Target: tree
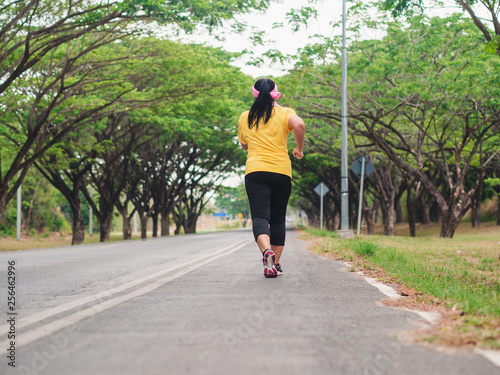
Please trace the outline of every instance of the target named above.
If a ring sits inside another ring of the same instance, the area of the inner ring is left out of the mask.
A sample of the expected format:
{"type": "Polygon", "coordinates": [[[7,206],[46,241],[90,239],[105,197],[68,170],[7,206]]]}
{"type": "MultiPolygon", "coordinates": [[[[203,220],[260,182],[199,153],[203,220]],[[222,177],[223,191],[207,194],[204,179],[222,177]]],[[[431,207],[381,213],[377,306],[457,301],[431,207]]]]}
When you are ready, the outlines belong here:
{"type": "MultiPolygon", "coordinates": [[[[215,2],[195,1],[172,1],[165,3],[140,0],[136,1],[109,1],[105,3],[95,3],[83,1],[64,1],[32,0],[12,2],[1,6],[0,33],[0,93],[2,100],[0,111],[0,133],[11,141],[14,146],[8,153],[15,151],[9,165],[0,170],[0,222],[7,203],[12,199],[30,167],[52,147],[91,116],[113,104],[118,97],[86,107],[86,114],[79,110],[80,117],[71,117],[66,120],[64,110],[58,110],[62,104],[75,101],[80,95],[95,91],[99,83],[88,81],[85,72],[93,71],[111,63],[105,59],[90,62],[89,55],[102,46],[111,44],[133,34],[144,35],[143,22],[150,21],[177,26],[189,32],[202,25],[212,30],[233,15],[252,9],[259,9],[268,4],[268,0],[224,0],[215,2]]],[[[0,151],[0,159],[5,152],[3,147],[0,151]]],[[[71,105],[66,105],[65,110],[71,109],[71,105]]]]}
{"type": "Polygon", "coordinates": [[[146,50],[147,40],[143,40],[139,51],[138,41],[126,40],[116,44],[111,48],[105,45],[92,53],[89,59],[82,62],[84,69],[80,69],[72,78],[78,82],[86,82],[87,88],[80,87],[78,98],[69,98],[69,102],[59,103],[60,108],[54,117],[53,123],[63,124],[64,132],[54,139],[54,132],[47,132],[44,136],[40,136],[38,142],[43,144],[44,139],[52,142],[59,137],[58,142],[51,146],[34,161],[37,167],[44,175],[67,199],[72,211],[73,229],[73,244],[83,243],[85,231],[81,209],[81,201],[80,192],[84,187],[94,159],[97,154],[95,128],[102,128],[107,117],[121,118],[124,112],[149,105],[163,95],[159,93],[152,93],[146,89],[146,84],[152,80],[152,72],[147,69],[144,62],[151,58],[150,53],[146,50]],[[88,108],[95,108],[95,102],[100,106],[99,110],[89,112],[88,108]],[[135,55],[123,59],[127,51],[135,55]]]}
{"type": "MultiPolygon", "coordinates": [[[[500,1],[496,0],[455,0],[456,4],[467,13],[477,28],[483,35],[487,43],[485,48],[489,51],[495,53],[500,56],[500,20],[499,16],[500,10],[500,1]],[[486,12],[491,19],[484,19],[481,15],[476,6],[481,4],[481,10],[486,12]],[[493,35],[490,27],[490,23],[493,27],[493,35]]],[[[422,12],[424,9],[424,0],[384,0],[382,9],[391,10],[394,17],[399,17],[402,13],[408,16],[412,16],[415,12],[422,12]]]]}
{"type": "MultiPolygon", "coordinates": [[[[489,71],[490,58],[483,57],[484,66],[477,61],[473,67],[469,65],[471,58],[478,58],[474,54],[476,39],[468,36],[460,37],[462,29],[473,35],[470,25],[453,17],[445,20],[433,18],[427,26],[420,18],[418,29],[414,23],[409,30],[411,34],[407,44],[409,50],[421,54],[402,66],[394,66],[399,72],[386,65],[376,72],[367,70],[367,75],[372,74],[383,81],[370,80],[374,87],[364,103],[370,103],[368,108],[365,104],[355,106],[353,117],[359,122],[353,122],[352,126],[380,147],[392,161],[407,173],[419,179],[439,205],[442,223],[441,237],[451,237],[464,214],[470,209],[473,197],[482,186],[486,166],[491,159],[490,155],[497,150],[485,147],[498,130],[500,121],[497,99],[497,88],[487,91],[481,81],[484,77],[496,73],[489,71]],[[422,35],[430,29],[436,35],[449,35],[448,43],[435,49],[431,60],[421,52],[439,43],[429,38],[421,45],[411,43],[418,34],[422,35]],[[445,182],[444,189],[439,190],[439,186],[425,175],[425,162],[437,169],[445,182]],[[421,78],[428,87],[416,88],[414,82],[406,83],[403,78],[409,74],[420,75],[418,69],[426,74],[421,78]],[[466,182],[475,171],[476,183],[468,188],[466,182]],[[413,163],[400,157],[399,150],[407,153],[413,159],[413,163]],[[382,93],[384,85],[386,90],[393,91],[395,100],[385,101],[393,95],[382,93]],[[476,90],[471,89],[471,85],[476,85],[476,90]],[[411,126],[415,127],[417,135],[411,126]]],[[[358,61],[365,68],[367,63],[391,56],[393,61],[405,61],[387,44],[378,54],[369,56],[365,45],[358,61]]],[[[398,32],[388,35],[397,38],[398,32]]]]}
{"type": "Polygon", "coordinates": [[[485,184],[493,189],[496,194],[497,198],[497,225],[500,225],[500,156],[497,156],[495,160],[492,164],[490,172],[490,176],[485,180],[485,184]]]}
{"type": "MultiPolygon", "coordinates": [[[[493,142],[499,130],[500,120],[498,86],[487,83],[498,80],[498,60],[477,53],[481,39],[472,23],[455,15],[447,19],[435,18],[429,20],[424,17],[412,19],[407,28],[394,23],[390,25],[387,36],[381,40],[355,42],[351,49],[350,72],[351,76],[349,106],[351,132],[367,139],[388,157],[400,170],[420,183],[438,204],[441,215],[441,237],[452,237],[455,229],[463,216],[471,208],[471,200],[485,175],[486,168],[498,150],[498,145],[493,142]],[[465,181],[472,171],[476,171],[476,184],[467,189],[465,181]],[[435,169],[444,185],[437,184],[428,174],[429,169],[435,169]]],[[[304,69],[302,75],[310,73],[317,85],[313,92],[302,95],[303,106],[313,116],[340,123],[340,82],[334,73],[338,71],[338,65],[333,64],[304,69]],[[319,90],[323,94],[318,97],[313,94],[319,90]]]]}
{"type": "Polygon", "coordinates": [[[241,219],[243,227],[246,227],[246,223],[251,217],[250,209],[244,183],[235,187],[223,187],[219,190],[217,195],[215,199],[215,204],[218,209],[223,210],[231,216],[236,217],[240,214],[242,215],[241,219]]]}
{"type": "Polygon", "coordinates": [[[372,193],[380,202],[380,207],[382,212],[384,227],[384,235],[394,236],[396,220],[396,204],[397,194],[403,182],[401,173],[395,167],[394,163],[386,158],[385,155],[379,155],[379,153],[374,152],[371,153],[369,158],[376,167],[375,171],[369,176],[369,180],[375,188],[372,193]]]}
{"type": "MultiPolygon", "coordinates": [[[[134,202],[136,210],[141,214],[143,222],[165,210],[171,210],[172,204],[181,192],[183,177],[175,178],[176,174],[185,168],[183,156],[194,158],[190,165],[195,162],[196,156],[186,156],[185,151],[179,152],[179,147],[183,141],[205,133],[216,141],[218,131],[210,130],[199,122],[210,117],[224,123],[228,119],[220,107],[226,104],[232,116],[237,109],[236,101],[230,98],[231,87],[227,85],[227,80],[233,76],[235,81],[241,81],[240,77],[235,76],[237,69],[229,66],[232,55],[216,49],[145,38],[123,42],[114,48],[115,53],[122,54],[120,49],[130,45],[141,45],[140,51],[123,61],[118,61],[89,76],[96,81],[109,83],[106,87],[80,99],[81,107],[91,100],[104,101],[125,89],[129,91],[107,109],[87,119],[87,125],[65,137],[63,142],[53,149],[39,166],[46,169],[46,175],[67,198],[74,211],[74,244],[83,241],[84,230],[81,218],[78,188],[90,202],[101,225],[102,240],[106,240],[112,220],[114,206],[118,208],[124,219],[124,237],[130,238],[130,219],[134,213],[128,213],[128,202],[134,202]],[[100,204],[94,203],[85,187],[90,180],[99,193],[100,204]],[[210,103],[203,108],[197,108],[200,102],[212,98],[210,103]],[[206,67],[203,71],[197,68],[202,64],[206,67]],[[152,198],[155,204],[148,204],[152,198]],[[138,189],[139,184],[143,187],[142,191],[138,189]],[[219,95],[213,95],[217,89],[219,95]]],[[[110,56],[114,53],[104,46],[100,54],[110,56]]]]}

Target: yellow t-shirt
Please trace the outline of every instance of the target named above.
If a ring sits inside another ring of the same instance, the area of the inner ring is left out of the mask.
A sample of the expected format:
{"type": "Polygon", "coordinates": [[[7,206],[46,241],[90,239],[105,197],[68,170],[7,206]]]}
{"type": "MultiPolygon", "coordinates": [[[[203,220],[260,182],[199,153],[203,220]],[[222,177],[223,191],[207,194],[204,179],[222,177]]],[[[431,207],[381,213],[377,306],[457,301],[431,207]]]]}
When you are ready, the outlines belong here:
{"type": "Polygon", "coordinates": [[[238,138],[241,143],[248,145],[248,151],[245,174],[260,171],[273,172],[283,174],[292,177],[291,162],[288,155],[287,142],[287,138],[292,129],[288,127],[288,122],[291,117],[296,115],[295,111],[290,108],[276,106],[273,109],[272,115],[267,123],[264,125],[262,119],[256,131],[256,126],[249,130],[248,123],[248,117],[249,111],[243,112],[239,119],[239,123],[238,138]]]}

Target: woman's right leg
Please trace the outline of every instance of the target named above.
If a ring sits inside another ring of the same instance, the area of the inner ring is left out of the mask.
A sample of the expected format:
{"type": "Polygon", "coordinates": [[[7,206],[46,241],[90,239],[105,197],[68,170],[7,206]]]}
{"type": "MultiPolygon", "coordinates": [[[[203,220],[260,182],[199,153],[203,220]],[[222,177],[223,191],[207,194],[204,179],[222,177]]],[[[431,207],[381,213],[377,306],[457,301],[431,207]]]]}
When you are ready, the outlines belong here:
{"type": "MultiPolygon", "coordinates": [[[[271,187],[266,182],[266,176],[265,172],[254,172],[245,176],[245,186],[249,202],[251,213],[252,223],[252,227],[255,240],[259,246],[259,248],[268,242],[267,239],[271,237],[270,227],[269,225],[271,209],[271,187]]],[[[270,249],[270,243],[268,247],[263,250],[270,249]]]]}

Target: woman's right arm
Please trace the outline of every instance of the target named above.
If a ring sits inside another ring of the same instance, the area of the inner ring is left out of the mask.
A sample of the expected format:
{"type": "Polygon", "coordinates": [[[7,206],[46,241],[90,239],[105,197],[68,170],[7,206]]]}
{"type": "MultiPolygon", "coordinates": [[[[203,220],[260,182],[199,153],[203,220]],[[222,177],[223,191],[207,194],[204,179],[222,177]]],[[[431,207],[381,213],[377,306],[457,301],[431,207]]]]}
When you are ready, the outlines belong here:
{"type": "Polygon", "coordinates": [[[296,147],[293,151],[293,155],[298,159],[302,159],[303,155],[303,145],[305,133],[305,124],[301,117],[295,115],[295,116],[290,117],[289,122],[288,120],[288,125],[293,131],[296,143],[296,147]]]}

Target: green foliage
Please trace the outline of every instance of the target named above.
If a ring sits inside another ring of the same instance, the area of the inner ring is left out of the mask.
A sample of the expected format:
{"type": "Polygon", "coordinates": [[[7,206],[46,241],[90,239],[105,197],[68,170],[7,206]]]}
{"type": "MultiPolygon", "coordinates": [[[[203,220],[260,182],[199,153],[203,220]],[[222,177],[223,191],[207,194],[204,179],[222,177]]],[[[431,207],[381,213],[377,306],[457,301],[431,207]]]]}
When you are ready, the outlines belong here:
{"type": "Polygon", "coordinates": [[[299,31],[302,26],[307,27],[310,19],[314,20],[318,17],[318,12],[315,8],[311,7],[302,7],[299,9],[293,9],[287,13],[286,18],[288,22],[292,27],[292,31],[295,32],[299,31]]]}
{"type": "Polygon", "coordinates": [[[487,54],[497,54],[500,47],[500,35],[498,35],[490,41],[486,42],[484,47],[487,54]]]}
{"type": "MultiPolygon", "coordinates": [[[[13,2],[4,6],[0,23],[5,42],[2,46],[0,94],[2,98],[0,109],[0,189],[2,205],[0,220],[3,214],[3,202],[8,202],[15,194],[12,182],[20,170],[24,172],[46,153],[56,161],[62,154],[68,138],[78,144],[71,164],[75,164],[81,155],[90,153],[89,146],[95,143],[89,130],[91,126],[102,129],[106,123],[104,119],[112,113],[127,112],[155,101],[170,101],[213,88],[217,79],[222,83],[222,65],[227,65],[232,55],[220,51],[203,54],[198,53],[202,47],[170,47],[167,55],[161,61],[168,64],[166,68],[156,63],[150,53],[159,52],[162,48],[150,40],[140,38],[153,33],[147,21],[183,29],[188,32],[200,27],[212,30],[237,14],[253,9],[263,9],[270,2],[266,0],[241,0],[203,1],[115,0],[105,3],[54,1],[43,0],[38,2],[13,2]],[[179,75],[193,68],[196,63],[197,75],[193,70],[182,79],[178,79],[179,75]]],[[[114,147],[104,141],[91,152],[97,152],[114,147]]],[[[155,122],[161,122],[159,114],[151,113],[155,122]]],[[[220,147],[230,143],[226,140],[220,147]]]]}
{"type": "Polygon", "coordinates": [[[215,205],[220,209],[224,210],[230,215],[237,218],[240,213],[243,215],[243,219],[248,220],[250,217],[250,209],[248,201],[244,184],[234,187],[224,187],[220,189],[218,194],[215,200],[215,205]]]}
{"type": "Polygon", "coordinates": [[[376,253],[381,251],[382,249],[377,245],[371,242],[358,239],[356,239],[353,241],[348,242],[348,245],[351,250],[356,254],[360,256],[366,256],[370,257],[375,255],[376,253]]]}
{"type": "MultiPolygon", "coordinates": [[[[456,14],[446,18],[420,16],[408,19],[407,23],[383,22],[379,27],[387,30],[386,36],[379,40],[356,40],[351,43],[348,56],[349,154],[349,164],[366,151],[376,162],[376,168],[390,157],[393,162],[397,161],[400,175],[411,173],[440,203],[443,212],[448,209],[456,213],[458,222],[465,211],[454,208],[467,206],[467,194],[471,192],[485,163],[499,148],[497,115],[500,107],[500,65],[497,58],[483,52],[482,44],[485,40],[471,20],[456,14]],[[418,169],[423,172],[418,177],[414,171],[418,169]],[[426,180],[423,175],[433,177],[426,180]]],[[[318,204],[316,196],[309,193],[320,180],[330,181],[328,199],[340,195],[334,191],[339,182],[335,168],[340,165],[341,71],[338,41],[325,40],[304,48],[295,69],[283,81],[284,91],[292,94],[285,98],[306,120],[308,136],[305,143],[305,158],[294,164],[294,181],[302,196],[313,205],[318,204]]],[[[381,188],[372,189],[369,183],[364,190],[381,193],[381,188]]],[[[303,207],[309,206],[297,197],[291,197],[303,207]]],[[[326,203],[325,213],[338,201],[326,203]]]]}
{"type": "MultiPolygon", "coordinates": [[[[71,230],[67,217],[63,213],[65,204],[64,199],[55,188],[50,185],[36,169],[32,169],[23,182],[22,187],[22,201],[21,205],[22,213],[21,223],[23,232],[30,234],[39,234],[51,232],[69,233],[71,230]]],[[[16,235],[17,200],[13,200],[7,207],[4,220],[0,229],[0,235],[12,237],[16,235]]]]}
{"type": "MultiPolygon", "coordinates": [[[[499,20],[498,15],[498,11],[500,3],[496,0],[490,1],[485,1],[472,0],[464,2],[456,1],[457,5],[462,8],[464,13],[468,15],[473,21],[477,29],[481,31],[486,40],[484,45],[484,49],[487,54],[500,54],[500,37],[498,27],[495,26],[494,35],[490,29],[490,24],[498,25],[499,20]],[[484,18],[483,11],[491,17],[491,19],[484,18]]],[[[390,11],[395,19],[403,15],[410,18],[418,14],[422,14],[426,8],[432,8],[434,4],[424,6],[423,0],[383,0],[379,5],[380,9],[390,11]]],[[[439,1],[437,4],[440,5],[439,1]]]]}
{"type": "Polygon", "coordinates": [[[0,224],[0,237],[16,237],[16,231],[17,209],[16,210],[17,201],[15,204],[11,203],[7,205],[4,215],[4,220],[0,224]]]}
{"type": "Polygon", "coordinates": [[[423,9],[423,0],[384,0],[382,3],[382,9],[391,11],[394,17],[398,17],[403,14],[409,17],[413,16],[417,12],[421,12],[423,9]]]}
{"type": "Polygon", "coordinates": [[[500,178],[495,178],[491,177],[493,178],[487,178],[485,181],[486,184],[490,186],[500,186],[500,178]]]}
{"type": "Polygon", "coordinates": [[[61,207],[64,203],[63,197],[36,170],[32,169],[23,183],[22,190],[23,195],[22,204],[23,222],[22,226],[25,231],[29,232],[33,229],[39,233],[47,231],[51,232],[70,233],[70,227],[65,217],[61,211],[61,207]]]}

